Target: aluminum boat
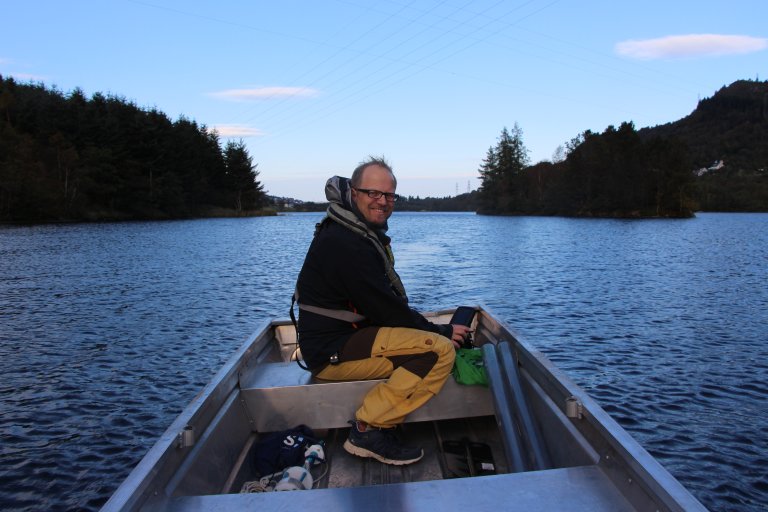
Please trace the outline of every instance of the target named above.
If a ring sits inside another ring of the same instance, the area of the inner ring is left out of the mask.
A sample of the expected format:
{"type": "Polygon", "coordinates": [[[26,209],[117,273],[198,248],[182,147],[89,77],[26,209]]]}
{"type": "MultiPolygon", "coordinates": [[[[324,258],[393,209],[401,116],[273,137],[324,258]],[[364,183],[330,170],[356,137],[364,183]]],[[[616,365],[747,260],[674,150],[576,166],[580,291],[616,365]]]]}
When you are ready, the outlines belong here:
{"type": "MultiPolygon", "coordinates": [[[[583,391],[541,354],[482,306],[474,319],[474,343],[482,353],[489,386],[462,386],[451,377],[438,395],[406,418],[401,430],[408,442],[423,446],[425,457],[409,466],[391,466],[348,454],[342,447],[348,433],[348,423],[365,394],[377,381],[330,382],[317,380],[295,362],[297,352],[295,327],[287,320],[269,321],[254,333],[182,412],[103,507],[103,511],[345,510],[388,511],[480,510],[533,511],[695,511],[707,509],[583,391]],[[247,492],[249,482],[258,481],[252,462],[258,442],[267,434],[299,426],[308,425],[323,442],[325,463],[310,468],[314,483],[310,490],[247,492]]],[[[448,323],[453,310],[444,310],[425,315],[436,323],[448,323]]]]}

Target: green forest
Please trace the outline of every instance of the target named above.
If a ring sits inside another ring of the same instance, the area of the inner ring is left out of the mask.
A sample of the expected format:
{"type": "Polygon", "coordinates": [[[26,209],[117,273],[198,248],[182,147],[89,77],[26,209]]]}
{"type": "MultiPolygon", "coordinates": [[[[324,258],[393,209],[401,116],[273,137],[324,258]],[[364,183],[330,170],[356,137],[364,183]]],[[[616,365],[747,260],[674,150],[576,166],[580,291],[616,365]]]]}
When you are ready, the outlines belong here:
{"type": "Polygon", "coordinates": [[[692,113],[681,120],[639,131],[641,137],[676,138],[686,146],[692,159],[694,174],[693,198],[699,211],[768,211],[768,81],[740,80],[722,88],[710,98],[702,99],[692,113]]]}
{"type": "Polygon", "coordinates": [[[654,138],[643,141],[631,123],[624,123],[618,128],[610,127],[600,135],[587,131],[569,143],[567,157],[559,163],[543,162],[529,167],[527,152],[522,140],[522,131],[516,124],[512,131],[503,130],[496,146],[490,148],[480,170],[482,183],[479,193],[479,213],[500,214],[597,216],[602,217],[687,217],[693,214],[691,163],[683,144],[670,139],[654,138]]]}
{"type": "Polygon", "coordinates": [[[261,209],[267,199],[256,168],[242,141],[222,145],[216,133],[183,117],[173,122],[157,109],[143,109],[122,98],[97,93],[88,99],[78,88],[68,94],[36,84],[19,84],[13,78],[0,78],[0,221],[36,222],[41,221],[163,219],[219,215],[247,215],[261,209]]]}
{"type": "Polygon", "coordinates": [[[711,98],[701,100],[692,114],[674,123],[637,130],[631,122],[622,123],[618,128],[610,126],[602,133],[584,132],[566,143],[553,162],[530,164],[521,129],[516,123],[512,130],[503,129],[495,145],[491,146],[480,166],[481,185],[477,199],[477,212],[490,214],[553,215],[615,217],[689,217],[696,211],[768,211],[768,82],[744,80],[724,87],[711,98]]]}

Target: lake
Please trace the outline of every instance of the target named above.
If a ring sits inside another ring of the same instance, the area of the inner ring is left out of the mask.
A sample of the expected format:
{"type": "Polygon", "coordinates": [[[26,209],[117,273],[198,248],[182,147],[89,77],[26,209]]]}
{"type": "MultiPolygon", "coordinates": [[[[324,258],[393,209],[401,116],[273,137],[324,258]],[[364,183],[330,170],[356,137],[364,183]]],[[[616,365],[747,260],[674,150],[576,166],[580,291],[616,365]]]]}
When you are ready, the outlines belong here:
{"type": "MultiPolygon", "coordinates": [[[[464,304],[486,306],[575,380],[698,498],[711,510],[758,511],[768,500],[768,214],[702,214],[687,220],[625,220],[479,216],[465,213],[402,213],[395,213],[390,222],[398,270],[416,310],[434,310],[464,304]]],[[[173,420],[253,330],[271,318],[286,318],[295,281],[320,213],[241,219],[0,227],[0,508],[11,510],[97,510],[173,420]]]]}

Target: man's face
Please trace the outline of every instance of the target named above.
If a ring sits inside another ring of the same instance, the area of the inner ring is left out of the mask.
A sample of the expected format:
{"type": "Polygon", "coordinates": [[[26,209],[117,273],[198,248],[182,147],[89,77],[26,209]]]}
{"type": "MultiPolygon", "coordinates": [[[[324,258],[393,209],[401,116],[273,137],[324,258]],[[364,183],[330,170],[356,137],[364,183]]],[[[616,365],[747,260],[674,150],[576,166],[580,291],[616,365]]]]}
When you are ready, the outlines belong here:
{"type": "MultiPolygon", "coordinates": [[[[367,193],[352,188],[352,199],[361,213],[368,222],[376,226],[383,227],[393,211],[394,202],[387,201],[384,195],[377,199],[370,198],[367,193]]],[[[377,165],[371,165],[364,170],[360,184],[355,188],[360,189],[374,190],[387,193],[394,193],[396,189],[393,177],[387,169],[377,165]]]]}

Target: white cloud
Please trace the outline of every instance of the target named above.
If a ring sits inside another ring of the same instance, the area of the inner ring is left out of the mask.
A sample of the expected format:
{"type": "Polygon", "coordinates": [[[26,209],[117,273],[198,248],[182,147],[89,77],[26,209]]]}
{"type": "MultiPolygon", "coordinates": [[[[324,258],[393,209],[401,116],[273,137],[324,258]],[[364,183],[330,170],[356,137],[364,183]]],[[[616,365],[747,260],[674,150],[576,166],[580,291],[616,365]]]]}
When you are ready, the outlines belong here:
{"type": "Polygon", "coordinates": [[[306,87],[277,87],[264,87],[245,89],[232,89],[211,93],[211,96],[230,100],[241,101],[268,99],[276,99],[286,97],[313,97],[317,95],[317,90],[306,87]]]}
{"type": "Polygon", "coordinates": [[[621,56],[643,60],[670,58],[700,57],[752,53],[768,48],[768,39],[747,36],[707,34],[690,34],[673,36],[644,40],[629,40],[615,44],[615,52],[621,56]]]}
{"type": "MultiPolygon", "coordinates": [[[[7,78],[12,76],[15,80],[22,81],[42,81],[47,80],[48,77],[42,75],[20,72],[8,71],[4,71],[0,70],[0,74],[7,78]]],[[[0,66],[6,66],[15,65],[18,63],[10,58],[0,57],[0,66]]]]}
{"type": "Polygon", "coordinates": [[[256,128],[238,124],[222,124],[211,127],[214,130],[223,138],[234,138],[257,137],[265,135],[264,132],[256,128]]]}
{"type": "Polygon", "coordinates": [[[45,81],[49,78],[42,75],[38,75],[26,73],[13,72],[9,72],[6,76],[12,76],[15,80],[24,81],[40,82],[45,81]]]}

